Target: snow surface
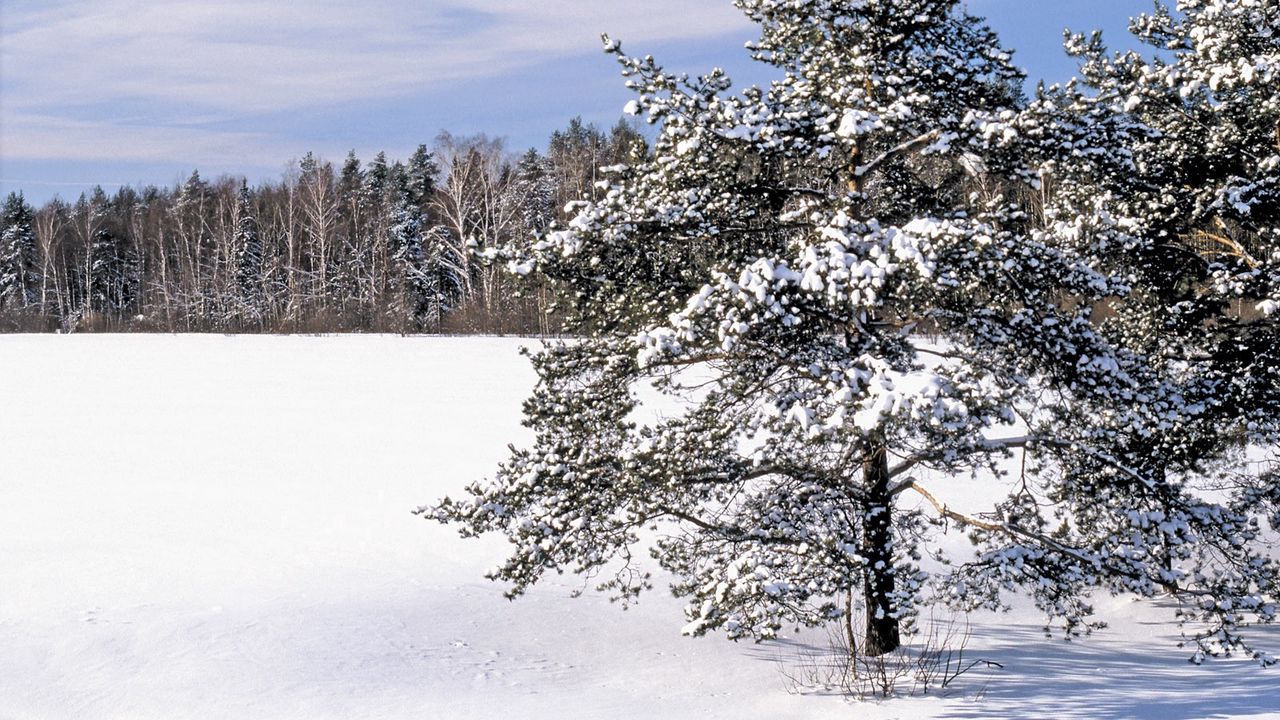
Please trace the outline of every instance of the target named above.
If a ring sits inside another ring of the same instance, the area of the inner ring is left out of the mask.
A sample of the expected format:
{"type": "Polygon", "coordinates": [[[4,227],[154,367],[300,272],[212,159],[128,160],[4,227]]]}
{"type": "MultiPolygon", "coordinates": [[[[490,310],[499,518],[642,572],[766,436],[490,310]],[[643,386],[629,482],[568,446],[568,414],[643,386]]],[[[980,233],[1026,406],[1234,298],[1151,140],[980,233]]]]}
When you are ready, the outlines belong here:
{"type": "Polygon", "coordinates": [[[764,645],[681,637],[681,602],[657,591],[626,612],[591,593],[572,600],[575,578],[558,577],[511,604],[481,575],[503,556],[500,540],[466,540],[409,512],[490,472],[510,441],[520,441],[519,406],[534,379],[514,340],[379,337],[55,336],[0,336],[0,718],[165,718],[707,718],[1280,718],[1280,676],[1243,661],[1216,661],[1195,669],[1158,613],[1126,599],[1098,601],[1110,628],[1082,641],[1045,640],[1034,612],[975,617],[970,655],[1001,662],[1005,669],[973,673],[945,693],[856,706],[831,693],[790,694],[784,671],[823,639],[816,631],[764,645]]]}

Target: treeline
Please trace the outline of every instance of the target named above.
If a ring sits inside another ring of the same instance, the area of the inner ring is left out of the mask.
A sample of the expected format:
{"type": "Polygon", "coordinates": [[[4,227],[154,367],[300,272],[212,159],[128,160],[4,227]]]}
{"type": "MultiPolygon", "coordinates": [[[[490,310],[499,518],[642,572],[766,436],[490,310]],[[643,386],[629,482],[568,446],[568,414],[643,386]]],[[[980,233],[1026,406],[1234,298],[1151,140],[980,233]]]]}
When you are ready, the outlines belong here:
{"type": "Polygon", "coordinates": [[[99,187],[70,203],[57,198],[33,209],[18,192],[9,195],[0,214],[0,331],[325,332],[553,332],[558,322],[553,289],[536,285],[516,288],[509,274],[485,258],[508,243],[530,241],[564,214],[570,201],[594,196],[600,167],[630,162],[648,153],[643,136],[623,121],[607,132],[576,119],[552,135],[545,151],[511,155],[499,139],[441,133],[430,147],[422,144],[407,160],[389,162],[384,152],[365,162],[351,152],[339,167],[308,153],[279,181],[252,187],[233,177],[206,180],[196,172],[177,187],[124,187],[110,195],[99,187]]]}

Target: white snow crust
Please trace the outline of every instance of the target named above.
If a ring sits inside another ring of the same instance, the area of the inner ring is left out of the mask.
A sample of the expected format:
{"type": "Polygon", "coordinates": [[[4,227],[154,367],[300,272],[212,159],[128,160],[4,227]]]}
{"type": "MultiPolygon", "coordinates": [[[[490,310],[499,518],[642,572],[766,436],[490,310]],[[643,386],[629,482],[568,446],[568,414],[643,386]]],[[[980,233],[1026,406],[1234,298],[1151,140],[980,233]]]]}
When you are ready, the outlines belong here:
{"type": "Polygon", "coordinates": [[[1037,614],[1018,605],[1007,616],[974,616],[970,655],[1001,662],[1005,669],[975,671],[944,693],[858,706],[829,693],[790,694],[782,670],[826,636],[812,630],[763,645],[681,637],[681,603],[659,589],[625,612],[597,596],[569,597],[582,581],[562,576],[511,603],[482,575],[503,557],[501,541],[457,539],[452,530],[415,518],[409,512],[492,472],[509,442],[525,439],[518,410],[534,379],[514,339],[375,337],[65,336],[0,336],[0,719],[67,719],[584,718],[1280,718],[1280,681],[1246,661],[1215,661],[1196,669],[1175,646],[1177,628],[1158,624],[1146,605],[1103,598],[1097,604],[1110,629],[1080,641],[1045,640],[1037,614]]]}

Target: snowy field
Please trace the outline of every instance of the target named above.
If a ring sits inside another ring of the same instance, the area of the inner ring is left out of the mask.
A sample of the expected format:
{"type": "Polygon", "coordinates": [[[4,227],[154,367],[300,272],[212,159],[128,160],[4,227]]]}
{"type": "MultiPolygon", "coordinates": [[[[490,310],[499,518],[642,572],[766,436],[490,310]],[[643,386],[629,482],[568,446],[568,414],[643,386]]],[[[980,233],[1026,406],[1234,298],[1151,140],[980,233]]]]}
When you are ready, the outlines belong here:
{"type": "Polygon", "coordinates": [[[76,719],[575,718],[1280,718],[1280,670],[1262,671],[1246,661],[1216,661],[1197,669],[1174,644],[1178,633],[1142,604],[1104,598],[1097,604],[1111,627],[1083,641],[1045,640],[1034,612],[975,618],[970,654],[1000,662],[1004,669],[972,673],[941,695],[856,705],[827,693],[790,694],[783,671],[823,635],[812,632],[768,646],[682,638],[680,603],[658,591],[625,613],[598,596],[568,597],[579,584],[563,576],[511,604],[481,575],[502,557],[500,541],[461,541],[451,530],[417,519],[409,511],[490,472],[510,441],[520,441],[519,408],[533,378],[513,339],[134,336],[0,336],[0,719],[76,719]]]}

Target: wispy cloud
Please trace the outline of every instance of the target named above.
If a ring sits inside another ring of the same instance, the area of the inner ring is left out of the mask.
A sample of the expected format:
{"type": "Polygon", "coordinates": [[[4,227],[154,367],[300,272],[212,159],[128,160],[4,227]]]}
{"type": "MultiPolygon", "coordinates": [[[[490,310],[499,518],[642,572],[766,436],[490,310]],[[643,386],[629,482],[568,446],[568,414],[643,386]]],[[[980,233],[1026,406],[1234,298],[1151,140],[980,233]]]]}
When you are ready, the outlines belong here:
{"type": "Polygon", "coordinates": [[[6,109],[47,112],[52,107],[88,105],[132,99],[178,103],[200,112],[249,113],[270,112],[400,93],[467,78],[506,72],[548,58],[591,51],[604,29],[641,42],[703,37],[745,28],[744,21],[728,2],[687,3],[676,0],[538,0],[377,0],[357,3],[322,0],[316,2],[101,0],[66,0],[48,5],[18,5],[7,12],[0,48],[6,109]]]}
{"type": "Polygon", "coordinates": [[[196,128],[75,120],[45,115],[7,114],[4,127],[5,157],[10,160],[48,160],[115,161],[145,163],[178,159],[204,166],[224,166],[229,157],[271,157],[273,162],[284,159],[279,153],[283,149],[271,137],[260,133],[218,131],[196,128]]]}
{"type": "MultiPolygon", "coordinates": [[[[603,30],[627,40],[634,49],[650,43],[750,34],[748,24],[728,0],[434,0],[308,0],[0,0],[0,162],[82,161],[108,165],[113,162],[169,162],[203,167],[274,166],[299,150],[300,141],[279,118],[295,112],[300,118],[351,102],[409,97],[483,78],[515,74],[540,63],[597,52],[603,30]],[[262,132],[258,119],[273,117],[274,133],[262,132]]],[[[343,146],[375,144],[352,127],[340,142],[343,146]]]]}

